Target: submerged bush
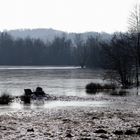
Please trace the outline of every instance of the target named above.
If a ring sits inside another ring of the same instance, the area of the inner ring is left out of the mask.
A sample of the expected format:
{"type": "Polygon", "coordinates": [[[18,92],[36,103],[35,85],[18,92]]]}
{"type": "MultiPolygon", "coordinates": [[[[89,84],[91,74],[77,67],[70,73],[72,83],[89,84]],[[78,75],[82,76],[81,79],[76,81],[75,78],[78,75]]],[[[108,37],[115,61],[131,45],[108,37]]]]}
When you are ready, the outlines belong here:
{"type": "Polygon", "coordinates": [[[118,91],[114,91],[110,93],[110,95],[115,96],[126,96],[129,92],[125,90],[122,90],[118,91]]]}
{"type": "Polygon", "coordinates": [[[102,85],[102,89],[107,90],[111,90],[109,89],[114,90],[116,89],[116,85],[112,84],[104,84],[106,85],[102,85]]]}
{"type": "Polygon", "coordinates": [[[119,93],[120,96],[126,96],[129,92],[125,90],[120,90],[119,93]]]}
{"type": "Polygon", "coordinates": [[[0,104],[3,105],[7,105],[12,102],[12,96],[8,95],[10,94],[4,93],[0,96],[0,104]]]}
{"type": "Polygon", "coordinates": [[[31,96],[29,96],[25,94],[22,96],[21,95],[21,100],[22,100],[24,104],[30,104],[31,102],[31,96]]]}
{"type": "Polygon", "coordinates": [[[115,90],[116,88],[116,86],[112,84],[108,84],[102,85],[98,83],[90,83],[86,85],[86,92],[89,93],[94,93],[103,91],[108,90],[115,90]]]}
{"type": "Polygon", "coordinates": [[[24,94],[25,95],[21,96],[21,100],[25,103],[23,104],[30,104],[32,99],[41,100],[43,101],[43,97],[44,98],[46,94],[45,93],[41,87],[37,87],[35,91],[33,93],[31,89],[24,89],[24,94]]]}
{"type": "Polygon", "coordinates": [[[33,92],[33,95],[37,97],[44,97],[45,95],[45,93],[41,87],[37,87],[35,92],[33,92]]]}
{"type": "Polygon", "coordinates": [[[30,104],[31,102],[31,97],[33,93],[32,93],[31,89],[24,89],[24,94],[25,95],[21,96],[21,102],[22,100],[24,104],[30,104]]]}
{"type": "Polygon", "coordinates": [[[90,83],[86,85],[86,92],[89,93],[96,93],[100,88],[101,90],[101,85],[99,84],[94,83],[90,83]]]}

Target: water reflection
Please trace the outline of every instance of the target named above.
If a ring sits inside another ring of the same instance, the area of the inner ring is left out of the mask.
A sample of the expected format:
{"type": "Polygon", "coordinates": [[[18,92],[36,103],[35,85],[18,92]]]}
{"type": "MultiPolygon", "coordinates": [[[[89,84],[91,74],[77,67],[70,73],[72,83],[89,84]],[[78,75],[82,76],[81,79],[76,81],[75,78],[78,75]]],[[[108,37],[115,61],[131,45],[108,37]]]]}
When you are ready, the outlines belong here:
{"type": "Polygon", "coordinates": [[[101,91],[97,92],[99,91],[95,92],[89,92],[86,90],[84,91],[88,94],[86,95],[95,96],[97,97],[98,96],[104,96],[102,97],[107,96],[121,96],[119,97],[124,96],[136,96],[140,95],[140,89],[138,90],[135,88],[127,89],[123,89],[119,88],[121,89],[109,90],[101,91]]]}
{"type": "Polygon", "coordinates": [[[92,107],[105,107],[110,103],[108,102],[109,103],[102,101],[54,101],[52,102],[48,102],[44,104],[44,108],[49,108],[64,107],[75,107],[73,106],[78,107],[87,107],[85,106],[92,107]]]}
{"type": "Polygon", "coordinates": [[[111,103],[107,102],[109,103],[101,101],[100,101],[48,101],[44,102],[44,104],[40,103],[42,104],[37,103],[39,104],[33,103],[29,105],[25,105],[19,102],[14,102],[12,103],[8,106],[0,106],[0,111],[1,113],[4,112],[21,111],[19,110],[45,110],[51,108],[56,108],[63,107],[61,108],[68,107],[87,107],[85,106],[92,107],[106,107],[111,103]]]}
{"type": "Polygon", "coordinates": [[[130,91],[124,90],[113,90],[115,91],[111,91],[97,92],[88,92],[86,91],[88,95],[99,96],[97,95],[102,96],[107,96],[105,95],[112,96],[130,96],[133,94],[130,94],[130,91]]]}

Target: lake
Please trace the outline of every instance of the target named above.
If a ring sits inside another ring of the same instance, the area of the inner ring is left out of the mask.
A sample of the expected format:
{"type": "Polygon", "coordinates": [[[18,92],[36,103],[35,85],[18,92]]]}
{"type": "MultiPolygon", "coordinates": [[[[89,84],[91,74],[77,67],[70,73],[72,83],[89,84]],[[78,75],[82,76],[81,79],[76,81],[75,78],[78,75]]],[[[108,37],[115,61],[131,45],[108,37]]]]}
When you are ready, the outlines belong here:
{"type": "MultiPolygon", "coordinates": [[[[102,80],[103,78],[102,76],[103,72],[99,70],[86,69],[82,69],[78,67],[61,67],[31,66],[0,66],[0,94],[7,93],[16,96],[22,95],[24,93],[24,89],[29,88],[33,90],[35,90],[37,86],[38,86],[42,87],[45,92],[45,93],[53,95],[61,96],[79,96],[81,97],[90,96],[86,93],[85,88],[86,84],[90,83],[91,82],[97,82],[101,83],[106,82],[102,80]]],[[[57,107],[72,106],[100,106],[104,106],[105,103],[96,101],[94,102],[85,101],[84,103],[80,101],[73,101],[69,102],[65,101],[54,101],[52,102],[48,102],[44,105],[40,107],[44,109],[47,108],[57,107]]],[[[24,106],[18,103],[13,103],[9,106],[0,106],[0,108],[1,112],[14,111],[21,109],[29,109],[27,108],[34,109],[38,108],[39,110],[39,106],[34,105],[27,107],[29,106],[24,106]]]]}
{"type": "Polygon", "coordinates": [[[81,69],[78,67],[60,67],[32,66],[0,66],[0,94],[4,93],[2,92],[7,92],[12,95],[20,95],[24,93],[24,89],[29,88],[33,90],[35,90],[37,86],[41,86],[47,94],[57,95],[76,96],[87,96],[85,89],[86,84],[90,83],[91,82],[97,82],[101,83],[106,81],[101,80],[104,78],[102,76],[103,72],[99,70],[85,69],[81,69]]]}
{"type": "MultiPolygon", "coordinates": [[[[80,98],[84,98],[86,97],[90,99],[93,98],[93,100],[79,101],[80,100],[74,101],[48,101],[44,103],[46,104],[40,105],[33,104],[30,106],[24,106],[24,105],[17,102],[12,103],[10,106],[0,106],[0,112],[14,111],[26,109],[37,110],[46,110],[47,108],[62,107],[74,107],[72,106],[81,107],[110,107],[114,108],[119,106],[119,108],[140,106],[139,105],[140,101],[140,97],[136,96],[130,97],[113,97],[108,94],[110,93],[99,93],[95,95],[90,95],[86,93],[85,88],[86,84],[91,83],[89,82],[104,83],[108,82],[103,80],[103,76],[104,72],[101,70],[86,69],[82,69],[78,67],[49,67],[41,66],[43,67],[35,66],[0,66],[0,94],[4,93],[5,92],[10,94],[14,96],[18,96],[23,94],[24,93],[24,89],[29,88],[33,90],[35,90],[37,86],[38,86],[42,87],[45,92],[45,93],[58,96],[79,96],[80,98]],[[95,101],[94,97],[96,97],[95,101]]],[[[131,94],[134,95],[132,91],[131,90],[131,94]]]]}

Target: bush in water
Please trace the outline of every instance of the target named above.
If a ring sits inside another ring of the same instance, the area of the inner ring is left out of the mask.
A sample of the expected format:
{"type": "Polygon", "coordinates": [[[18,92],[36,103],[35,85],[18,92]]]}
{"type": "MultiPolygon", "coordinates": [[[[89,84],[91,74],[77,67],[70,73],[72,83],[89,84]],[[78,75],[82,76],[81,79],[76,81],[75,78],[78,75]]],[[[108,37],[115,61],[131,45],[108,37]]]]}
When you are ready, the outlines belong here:
{"type": "Polygon", "coordinates": [[[45,93],[41,87],[37,87],[35,92],[31,92],[33,91],[30,89],[24,89],[24,94],[25,95],[21,96],[21,100],[25,103],[23,104],[30,104],[31,103],[31,99],[37,99],[35,100],[42,99],[43,101],[43,97],[44,98],[46,94],[45,93]]]}
{"type": "Polygon", "coordinates": [[[12,96],[8,95],[10,94],[4,93],[0,96],[0,104],[3,105],[7,105],[12,102],[12,96]]]}
{"type": "Polygon", "coordinates": [[[116,88],[116,86],[112,84],[108,84],[102,85],[98,83],[90,83],[86,85],[86,92],[89,93],[94,93],[103,91],[108,90],[115,90],[116,88]]]}
{"type": "Polygon", "coordinates": [[[22,100],[24,104],[30,104],[31,102],[31,97],[33,93],[32,93],[31,89],[24,89],[24,94],[25,95],[21,96],[21,100],[22,100]]]}

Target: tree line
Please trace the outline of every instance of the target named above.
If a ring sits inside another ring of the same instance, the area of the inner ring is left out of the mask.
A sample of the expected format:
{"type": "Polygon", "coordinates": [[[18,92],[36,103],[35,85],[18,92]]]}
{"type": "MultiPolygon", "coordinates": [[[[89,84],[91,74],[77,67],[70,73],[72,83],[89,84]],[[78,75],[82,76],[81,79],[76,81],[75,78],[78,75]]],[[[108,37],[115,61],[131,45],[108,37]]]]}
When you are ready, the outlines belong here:
{"type": "Polygon", "coordinates": [[[67,36],[57,37],[51,42],[44,43],[41,39],[34,39],[28,38],[24,39],[18,38],[19,39],[14,39],[8,34],[4,32],[0,34],[0,65],[57,65],[62,66],[66,65],[81,66],[81,68],[87,67],[94,68],[100,68],[108,70],[109,74],[106,76],[111,79],[111,78],[120,83],[124,86],[128,86],[134,83],[138,83],[140,59],[140,48],[138,40],[138,35],[140,34],[134,33],[115,33],[110,41],[106,41],[102,40],[99,36],[94,37],[90,36],[85,40],[82,39],[81,34],[76,34],[74,41],[66,38],[67,36]]]}
{"type": "Polygon", "coordinates": [[[41,39],[33,39],[28,37],[24,39],[21,38],[15,39],[7,33],[5,32],[4,32],[0,34],[0,65],[73,65],[77,66],[79,65],[82,67],[99,67],[99,51],[100,49],[98,39],[93,37],[89,37],[86,41],[83,41],[80,34],[76,34],[74,42],[71,40],[66,38],[65,34],[61,37],[55,37],[55,39],[51,42],[44,43],[41,39]]]}
{"type": "Polygon", "coordinates": [[[40,39],[33,39],[28,37],[24,39],[21,38],[15,39],[7,33],[3,32],[0,35],[0,65],[59,65],[64,66],[68,65],[79,66],[82,68],[86,67],[95,68],[101,68],[107,70],[106,74],[106,78],[108,78],[119,83],[124,87],[128,87],[134,84],[138,87],[139,85],[139,77],[140,55],[140,7],[136,6],[131,13],[129,21],[130,23],[130,28],[128,32],[124,33],[115,33],[112,35],[112,39],[108,41],[104,40],[98,34],[96,37],[90,36],[86,39],[82,38],[81,34],[76,34],[74,40],[69,39],[64,35],[61,37],[55,37],[53,41],[45,43],[40,39]]]}

